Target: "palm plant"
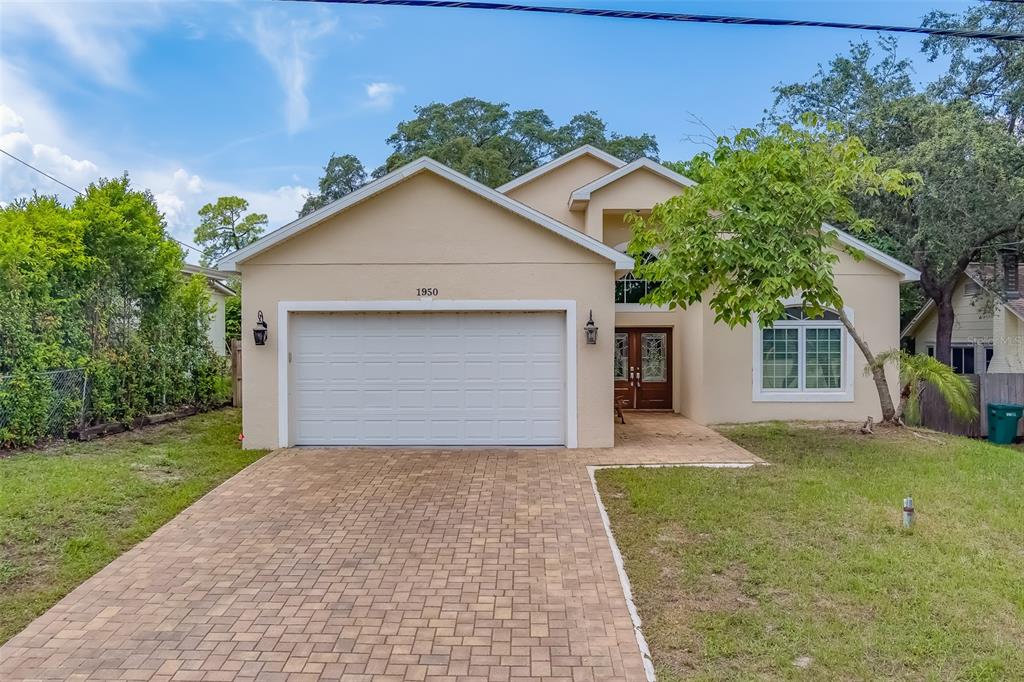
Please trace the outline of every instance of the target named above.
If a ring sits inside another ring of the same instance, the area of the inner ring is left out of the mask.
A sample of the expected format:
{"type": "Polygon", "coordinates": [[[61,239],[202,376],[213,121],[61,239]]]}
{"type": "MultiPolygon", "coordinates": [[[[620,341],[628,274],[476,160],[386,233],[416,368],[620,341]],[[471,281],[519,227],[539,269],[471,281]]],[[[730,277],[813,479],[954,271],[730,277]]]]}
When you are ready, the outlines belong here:
{"type": "Polygon", "coordinates": [[[944,400],[953,415],[964,420],[973,419],[977,414],[977,409],[974,403],[975,385],[964,376],[956,374],[951,367],[927,355],[910,354],[900,349],[893,349],[878,354],[875,359],[876,366],[880,367],[890,363],[898,363],[900,384],[900,397],[895,416],[896,423],[918,422],[921,416],[920,407],[920,398],[926,385],[932,385],[944,400]]]}

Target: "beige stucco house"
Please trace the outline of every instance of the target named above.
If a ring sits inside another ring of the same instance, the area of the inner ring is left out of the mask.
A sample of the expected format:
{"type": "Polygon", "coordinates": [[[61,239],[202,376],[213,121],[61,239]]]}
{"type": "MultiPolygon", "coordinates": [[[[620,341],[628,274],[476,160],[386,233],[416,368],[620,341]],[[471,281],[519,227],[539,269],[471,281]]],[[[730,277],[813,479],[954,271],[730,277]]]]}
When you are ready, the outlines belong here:
{"type": "MultiPolygon", "coordinates": [[[[999,278],[995,277],[991,265],[970,264],[955,288],[952,299],[954,314],[951,355],[951,364],[958,373],[1024,373],[1024,299],[1019,285],[1024,269],[1013,261],[1009,275],[1004,271],[999,278]]],[[[915,353],[933,355],[936,343],[937,327],[937,313],[934,304],[929,300],[901,332],[904,338],[912,341],[915,353]]]]}
{"type": "MultiPolygon", "coordinates": [[[[623,252],[630,236],[625,214],[646,211],[694,183],[648,158],[629,163],[585,146],[496,189],[490,189],[428,158],[419,159],[272,233],[218,263],[221,269],[240,273],[244,283],[243,328],[253,327],[261,313],[269,329],[265,345],[257,346],[252,333],[243,333],[244,427],[246,447],[307,445],[564,445],[568,447],[611,447],[615,396],[630,409],[674,410],[702,423],[787,419],[860,419],[878,412],[877,397],[854,345],[833,314],[818,320],[804,320],[796,299],[790,315],[767,330],[721,326],[703,304],[672,311],[638,303],[650,284],[630,277],[633,260],[623,252]]],[[[899,283],[916,279],[918,272],[840,231],[840,239],[868,256],[858,261],[843,253],[834,272],[850,316],[874,349],[898,346],[899,283]]]]}
{"type": "Polygon", "coordinates": [[[235,295],[234,291],[226,280],[224,271],[190,264],[185,264],[182,268],[182,273],[187,277],[200,276],[205,279],[211,303],[213,307],[207,327],[207,336],[215,352],[221,355],[227,355],[226,328],[226,302],[228,298],[235,295]]]}

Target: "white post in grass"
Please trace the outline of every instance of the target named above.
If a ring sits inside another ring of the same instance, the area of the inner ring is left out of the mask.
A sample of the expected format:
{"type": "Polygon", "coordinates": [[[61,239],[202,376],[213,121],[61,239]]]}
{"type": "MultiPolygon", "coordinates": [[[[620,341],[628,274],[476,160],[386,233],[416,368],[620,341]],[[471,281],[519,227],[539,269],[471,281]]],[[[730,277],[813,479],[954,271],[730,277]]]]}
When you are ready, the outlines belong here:
{"type": "Polygon", "coordinates": [[[912,496],[907,496],[903,502],[903,527],[907,529],[911,528],[913,524],[915,511],[912,496]]]}

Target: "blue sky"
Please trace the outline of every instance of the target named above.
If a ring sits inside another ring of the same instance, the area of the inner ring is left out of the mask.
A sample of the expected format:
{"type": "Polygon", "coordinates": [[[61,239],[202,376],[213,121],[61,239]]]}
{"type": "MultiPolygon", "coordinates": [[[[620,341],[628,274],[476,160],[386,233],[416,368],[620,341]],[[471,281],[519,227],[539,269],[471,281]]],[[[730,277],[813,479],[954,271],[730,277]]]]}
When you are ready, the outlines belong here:
{"type": "MultiPolygon", "coordinates": [[[[276,227],[292,219],[331,153],[356,153],[370,169],[380,164],[390,151],[384,140],[398,122],[412,117],[414,105],[469,96],[510,103],[513,108],[543,108],[559,123],[580,111],[595,110],[621,133],[651,132],[657,136],[663,159],[687,158],[700,148],[691,136],[703,133],[698,118],[719,133],[757,123],[772,100],[772,85],[802,80],[851,41],[874,38],[872,33],[823,29],[711,26],[456,10],[338,6],[283,2],[47,3],[3,2],[0,13],[0,145],[75,186],[127,170],[137,185],[153,190],[175,237],[190,240],[198,207],[222,194],[242,195],[276,227]]],[[[931,1],[883,2],[680,2],[667,0],[550,2],[534,4],[561,4],[917,25],[930,9],[961,10],[970,3],[931,1]]],[[[70,198],[67,191],[5,158],[0,159],[0,202],[38,190],[70,198]]],[[[930,80],[942,68],[920,55],[920,38],[904,35],[901,50],[914,60],[920,81],[930,80]]]]}

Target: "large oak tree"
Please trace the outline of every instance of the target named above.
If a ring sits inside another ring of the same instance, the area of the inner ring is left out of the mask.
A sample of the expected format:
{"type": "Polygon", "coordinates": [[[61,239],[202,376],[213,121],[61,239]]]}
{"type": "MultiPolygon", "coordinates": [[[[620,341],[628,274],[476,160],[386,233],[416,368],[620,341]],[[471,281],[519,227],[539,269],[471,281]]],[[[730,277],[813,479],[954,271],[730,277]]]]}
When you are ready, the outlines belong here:
{"type": "MultiPolygon", "coordinates": [[[[559,126],[541,109],[511,110],[508,104],[467,97],[448,103],[436,102],[414,108],[415,118],[400,122],[386,141],[393,150],[384,163],[373,171],[373,177],[378,177],[422,156],[430,157],[490,187],[496,187],[535,168],[541,164],[585,144],[590,144],[627,161],[646,156],[656,159],[659,147],[651,134],[625,135],[608,130],[607,123],[592,111],[578,114],[559,126]]],[[[299,215],[305,215],[357,189],[368,180],[362,164],[354,155],[332,155],[319,182],[319,192],[308,197],[299,215]]]]}
{"type": "Polygon", "coordinates": [[[923,176],[923,186],[911,199],[877,198],[858,200],[858,209],[875,219],[878,227],[874,243],[922,270],[921,291],[937,306],[938,322],[935,356],[949,364],[954,315],[953,294],[966,266],[974,260],[991,260],[993,242],[1016,242],[1024,229],[1024,146],[1004,125],[971,100],[942,101],[930,94],[914,92],[908,62],[897,57],[895,41],[882,40],[880,57],[866,44],[854,45],[849,55],[839,55],[807,82],[778,86],[775,106],[768,118],[774,122],[793,119],[810,110],[841,122],[847,133],[860,136],[868,149],[891,166],[923,176]]]}

